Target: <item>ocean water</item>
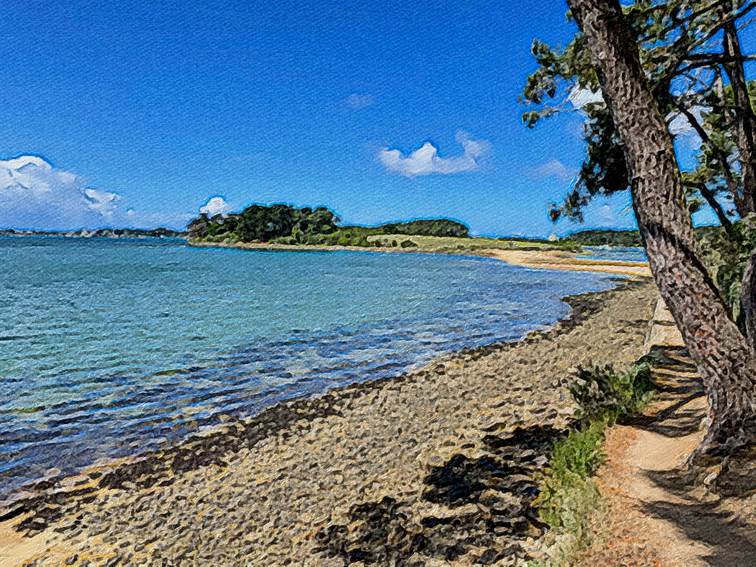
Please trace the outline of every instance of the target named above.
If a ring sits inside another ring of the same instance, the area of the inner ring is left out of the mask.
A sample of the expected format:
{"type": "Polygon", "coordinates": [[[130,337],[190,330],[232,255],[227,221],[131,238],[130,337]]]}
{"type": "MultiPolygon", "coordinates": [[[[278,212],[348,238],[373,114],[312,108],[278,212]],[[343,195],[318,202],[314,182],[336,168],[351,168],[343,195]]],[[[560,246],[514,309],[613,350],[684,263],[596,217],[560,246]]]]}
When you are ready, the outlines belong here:
{"type": "Polygon", "coordinates": [[[444,353],[521,337],[531,330],[551,325],[569,311],[561,296],[612,287],[611,277],[582,273],[537,271],[511,267],[496,260],[438,255],[335,252],[261,252],[190,248],[180,241],[0,237],[0,502],[25,483],[59,472],[72,473],[97,461],[130,455],[173,442],[228,415],[248,416],[280,400],[317,393],[345,384],[399,374],[444,353]]]}

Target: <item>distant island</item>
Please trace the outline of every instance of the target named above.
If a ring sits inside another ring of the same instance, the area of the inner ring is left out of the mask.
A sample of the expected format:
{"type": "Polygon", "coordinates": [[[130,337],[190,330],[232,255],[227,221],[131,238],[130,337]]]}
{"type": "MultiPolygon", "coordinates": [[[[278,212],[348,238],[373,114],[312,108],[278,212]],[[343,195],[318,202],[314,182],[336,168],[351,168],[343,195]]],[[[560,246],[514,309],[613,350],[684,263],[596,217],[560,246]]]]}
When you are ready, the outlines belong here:
{"type": "Polygon", "coordinates": [[[413,241],[375,238],[381,236],[420,236],[469,238],[469,228],[460,222],[447,219],[426,219],[395,223],[390,223],[372,227],[339,225],[340,220],[334,212],[325,207],[312,208],[278,204],[267,206],[254,204],[237,214],[209,216],[203,213],[188,224],[188,236],[195,241],[210,242],[270,243],[288,245],[345,246],[396,246],[411,247],[416,245],[413,241]]]}
{"type": "Polygon", "coordinates": [[[165,228],[160,227],[153,229],[115,228],[87,229],[83,229],[72,231],[48,231],[5,229],[0,229],[0,236],[52,236],[78,238],[186,238],[188,233],[165,228]]]}

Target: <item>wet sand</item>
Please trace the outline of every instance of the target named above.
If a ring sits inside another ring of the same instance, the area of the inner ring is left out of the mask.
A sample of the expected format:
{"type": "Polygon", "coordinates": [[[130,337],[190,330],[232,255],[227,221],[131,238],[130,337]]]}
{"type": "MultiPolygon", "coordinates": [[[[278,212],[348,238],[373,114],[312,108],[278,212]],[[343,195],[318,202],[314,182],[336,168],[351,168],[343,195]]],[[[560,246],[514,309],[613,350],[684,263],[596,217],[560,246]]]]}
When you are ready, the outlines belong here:
{"type": "Polygon", "coordinates": [[[573,313],[549,331],[533,333],[520,342],[494,345],[445,357],[404,376],[338,389],[316,398],[292,401],[272,407],[253,419],[228,423],[224,428],[193,438],[175,448],[150,454],[139,460],[86,475],[63,486],[48,486],[48,493],[7,510],[0,527],[0,565],[309,565],[386,564],[415,565],[518,564],[538,554],[538,539],[543,529],[532,511],[536,472],[546,464],[549,444],[569,422],[574,411],[568,388],[577,366],[593,364],[628,365],[644,354],[644,339],[658,294],[648,279],[622,283],[618,289],[569,298],[573,313]]]}

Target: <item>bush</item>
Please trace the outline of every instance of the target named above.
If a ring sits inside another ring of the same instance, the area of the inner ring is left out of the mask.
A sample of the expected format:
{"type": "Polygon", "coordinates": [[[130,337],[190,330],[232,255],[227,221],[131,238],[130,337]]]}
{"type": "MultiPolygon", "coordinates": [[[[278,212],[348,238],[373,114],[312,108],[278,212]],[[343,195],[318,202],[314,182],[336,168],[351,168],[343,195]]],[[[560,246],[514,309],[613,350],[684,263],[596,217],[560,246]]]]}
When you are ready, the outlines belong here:
{"type": "Polygon", "coordinates": [[[602,447],[606,428],[616,420],[639,412],[652,396],[652,380],[650,365],[644,360],[623,373],[617,373],[609,366],[590,369],[580,369],[577,381],[571,388],[571,393],[579,407],[579,426],[554,444],[549,466],[539,484],[539,494],[534,503],[542,520],[554,529],[553,545],[549,552],[551,565],[571,565],[575,555],[589,544],[594,525],[605,508],[600,492],[591,477],[605,459],[602,447]]]}
{"type": "Polygon", "coordinates": [[[401,242],[400,246],[404,249],[418,246],[416,243],[410,240],[405,240],[401,242]]]}
{"type": "Polygon", "coordinates": [[[622,417],[636,413],[647,403],[652,394],[652,382],[650,366],[646,363],[633,365],[627,372],[620,374],[616,373],[610,366],[598,367],[590,369],[580,368],[577,381],[570,388],[571,393],[579,408],[579,417],[584,423],[593,419],[599,419],[608,418],[612,421],[622,417]]]}
{"type": "Polygon", "coordinates": [[[598,420],[580,430],[572,430],[565,439],[555,442],[548,473],[539,486],[541,491],[535,502],[542,520],[554,528],[563,528],[572,531],[586,521],[588,507],[595,503],[598,491],[589,478],[604,460],[604,455],[601,448],[607,424],[607,420],[598,420]]]}

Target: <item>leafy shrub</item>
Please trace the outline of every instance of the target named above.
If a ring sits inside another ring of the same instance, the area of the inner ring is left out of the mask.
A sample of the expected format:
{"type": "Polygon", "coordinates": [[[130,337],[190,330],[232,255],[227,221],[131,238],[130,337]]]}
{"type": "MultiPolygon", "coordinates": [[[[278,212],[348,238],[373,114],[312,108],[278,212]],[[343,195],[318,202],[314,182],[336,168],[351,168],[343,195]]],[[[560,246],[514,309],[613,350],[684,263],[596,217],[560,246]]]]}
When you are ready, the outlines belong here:
{"type": "Polygon", "coordinates": [[[609,366],[588,369],[580,368],[576,382],[571,386],[570,391],[579,408],[579,417],[583,422],[606,417],[612,420],[638,412],[651,398],[652,384],[651,371],[648,363],[636,364],[624,373],[617,373],[609,366]]]}
{"type": "Polygon", "coordinates": [[[416,243],[410,240],[405,240],[401,242],[400,246],[405,249],[408,248],[415,247],[419,246],[416,243]]]}
{"type": "Polygon", "coordinates": [[[469,236],[469,230],[467,226],[459,222],[448,219],[420,219],[406,222],[386,224],[378,227],[384,234],[395,234],[442,237],[456,237],[465,238],[469,236]]]}
{"type": "Polygon", "coordinates": [[[651,369],[646,359],[623,373],[618,373],[608,366],[590,369],[580,369],[577,381],[571,388],[571,393],[579,407],[580,422],[577,428],[570,431],[566,437],[555,442],[548,468],[539,484],[539,495],[534,503],[542,520],[554,529],[554,545],[549,554],[552,565],[571,565],[574,555],[589,544],[593,527],[605,508],[600,492],[591,477],[604,460],[602,445],[607,427],[617,419],[639,412],[652,395],[651,369]]]}
{"type": "Polygon", "coordinates": [[[575,521],[576,512],[581,506],[578,501],[580,494],[586,491],[593,493],[596,489],[589,490],[585,482],[597,469],[604,460],[602,446],[607,420],[598,420],[581,429],[571,431],[567,437],[555,443],[548,473],[540,486],[540,493],[536,501],[541,518],[553,528],[569,528],[575,521]]]}
{"type": "Polygon", "coordinates": [[[756,214],[752,214],[734,224],[732,232],[728,234],[725,230],[710,230],[704,233],[701,238],[701,248],[703,252],[703,260],[728,306],[732,316],[742,327],[743,323],[741,308],[741,288],[744,271],[752,253],[756,250],[756,214]]]}

